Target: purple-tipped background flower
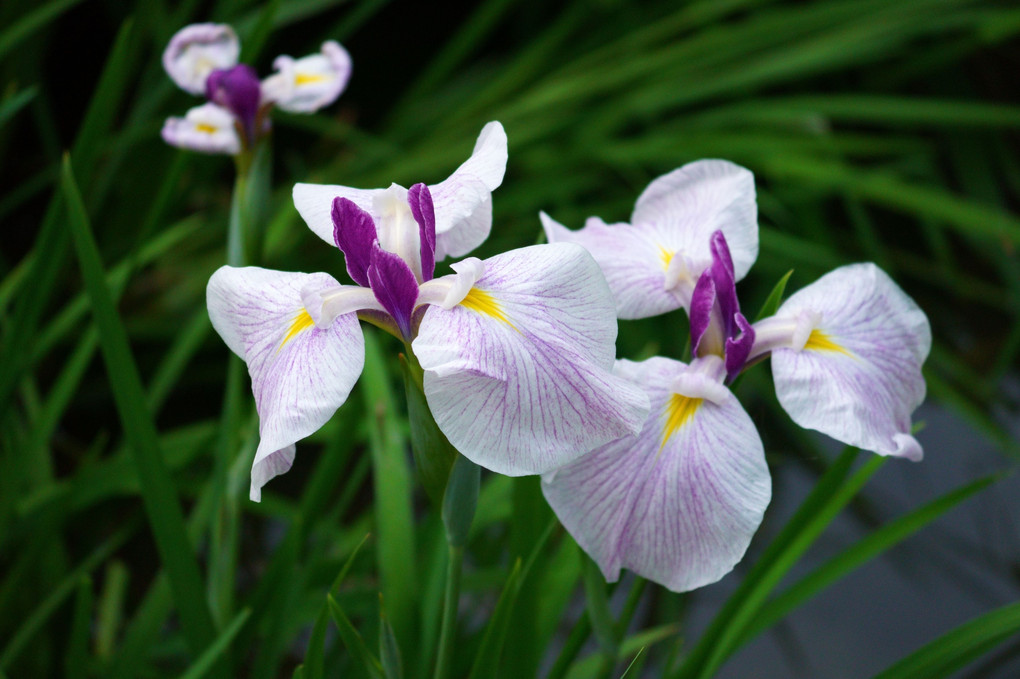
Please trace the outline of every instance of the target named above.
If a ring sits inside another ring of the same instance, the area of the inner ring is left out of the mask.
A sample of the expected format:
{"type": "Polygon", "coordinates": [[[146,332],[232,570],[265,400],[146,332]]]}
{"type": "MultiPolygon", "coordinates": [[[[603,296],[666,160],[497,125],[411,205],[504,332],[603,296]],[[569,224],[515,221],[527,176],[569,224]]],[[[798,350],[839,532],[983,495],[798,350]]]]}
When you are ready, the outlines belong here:
{"type": "MultiPolygon", "coordinates": [[[[187,26],[174,35],[163,55],[164,68],[175,83],[189,93],[206,97],[208,101],[232,115],[231,124],[206,124],[204,119],[192,124],[188,118],[170,118],[164,127],[163,138],[171,145],[207,153],[222,153],[234,155],[254,146],[269,129],[268,111],[273,105],[291,112],[311,113],[335,101],[347,84],[351,71],[351,60],[346,51],[335,41],[324,42],[321,53],[296,60],[283,55],[274,62],[278,72],[261,83],[252,66],[238,63],[240,47],[236,34],[229,25],[205,23],[187,26]],[[223,136],[211,139],[198,133],[214,134],[227,127],[234,127],[238,127],[237,144],[228,144],[223,136]]],[[[204,113],[202,118],[209,119],[211,114],[204,113]]]]}

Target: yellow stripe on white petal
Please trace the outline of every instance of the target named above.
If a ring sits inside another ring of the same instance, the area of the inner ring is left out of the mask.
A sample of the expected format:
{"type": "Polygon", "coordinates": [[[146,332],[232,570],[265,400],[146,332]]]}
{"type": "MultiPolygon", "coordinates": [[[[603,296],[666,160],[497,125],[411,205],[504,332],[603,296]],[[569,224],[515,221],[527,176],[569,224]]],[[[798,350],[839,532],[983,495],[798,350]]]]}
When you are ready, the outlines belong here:
{"type": "Polygon", "coordinates": [[[667,403],[665,421],[660,451],[676,432],[691,421],[703,402],[703,398],[694,398],[678,394],[673,394],[667,403]]]}
{"type": "Polygon", "coordinates": [[[852,356],[851,352],[841,345],[834,341],[830,335],[818,329],[813,329],[810,334],[807,341],[804,346],[804,350],[840,353],[848,356],[852,356]]]}
{"type": "Polygon", "coordinates": [[[315,322],[307,310],[303,309],[296,314],[280,344],[278,351],[282,350],[285,345],[296,336],[302,332],[315,326],[315,322]]]}
{"type": "Polygon", "coordinates": [[[472,287],[464,298],[460,304],[465,307],[480,314],[485,315],[500,321],[517,330],[517,329],[509,320],[499,302],[488,292],[480,289],[476,287],[472,287]]]}

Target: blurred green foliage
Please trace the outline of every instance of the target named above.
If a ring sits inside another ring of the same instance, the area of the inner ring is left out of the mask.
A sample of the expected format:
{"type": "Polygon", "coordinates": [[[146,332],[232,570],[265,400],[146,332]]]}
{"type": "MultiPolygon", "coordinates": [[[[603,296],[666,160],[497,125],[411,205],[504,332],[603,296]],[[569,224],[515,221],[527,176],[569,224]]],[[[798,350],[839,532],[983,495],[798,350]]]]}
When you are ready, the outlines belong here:
{"type": "MultiPolygon", "coordinates": [[[[209,10],[197,2],[7,1],[0,8],[0,218],[5,226],[0,263],[0,677],[129,677],[430,676],[439,629],[447,554],[439,511],[413,483],[396,345],[380,333],[372,340],[362,389],[325,428],[301,445],[293,472],[269,485],[261,505],[246,500],[247,472],[258,429],[251,400],[223,405],[224,386],[242,377],[205,317],[204,283],[225,258],[232,178],[230,161],[168,149],[158,137],[162,121],[194,104],[165,78],[158,58],[172,33],[187,23],[210,19],[236,25],[248,60],[266,73],[275,53],[306,54],[326,39],[340,39],[355,59],[353,82],[338,104],[315,116],[276,115],[272,193],[261,262],[278,269],[343,273],[342,260],[304,227],[289,199],[297,180],[370,187],[440,181],[465,158],[485,121],[502,120],[511,143],[507,179],[495,195],[493,232],[480,256],[536,242],[540,209],[576,229],[589,214],[625,222],[638,192],[653,178],[697,157],[727,157],[757,175],[762,255],[740,289],[748,309],[758,309],[783,273],[794,291],[833,266],[863,259],[881,264],[930,314],[936,342],[925,371],[931,396],[965,417],[1012,460],[1020,451],[1000,418],[1009,404],[1002,387],[1020,352],[1020,168],[1016,71],[1020,8],[1007,3],[954,0],[885,0],[511,3],[503,0],[448,6],[348,0],[219,1],[209,10]]],[[[636,676],[676,670],[680,676],[708,676],[738,647],[817,592],[987,485],[980,480],[875,531],[872,538],[776,597],[783,576],[880,465],[873,461],[851,473],[852,452],[832,463],[781,414],[761,367],[740,382],[740,398],[762,426],[771,463],[807,465],[822,478],[815,492],[766,549],[702,641],[680,642],[687,598],[637,583],[612,588],[610,601],[542,500],[537,480],[484,476],[468,548],[452,676],[506,676],[636,676]]],[[[939,676],[985,653],[1020,628],[1015,609],[1002,608],[889,670],[888,676],[939,676]]],[[[682,355],[686,322],[676,315],[620,325],[620,356],[682,355]]]]}

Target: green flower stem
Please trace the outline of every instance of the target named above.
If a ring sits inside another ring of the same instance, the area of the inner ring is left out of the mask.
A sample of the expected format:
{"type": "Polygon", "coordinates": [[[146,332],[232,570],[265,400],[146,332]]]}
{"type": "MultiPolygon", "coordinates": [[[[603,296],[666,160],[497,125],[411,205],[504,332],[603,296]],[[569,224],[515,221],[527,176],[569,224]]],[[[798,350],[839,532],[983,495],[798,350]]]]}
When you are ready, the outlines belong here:
{"type": "Polygon", "coordinates": [[[464,547],[451,544],[449,548],[449,558],[447,568],[447,576],[444,597],[444,603],[440,637],[434,679],[446,679],[449,675],[460,593],[460,585],[464,547]]]}

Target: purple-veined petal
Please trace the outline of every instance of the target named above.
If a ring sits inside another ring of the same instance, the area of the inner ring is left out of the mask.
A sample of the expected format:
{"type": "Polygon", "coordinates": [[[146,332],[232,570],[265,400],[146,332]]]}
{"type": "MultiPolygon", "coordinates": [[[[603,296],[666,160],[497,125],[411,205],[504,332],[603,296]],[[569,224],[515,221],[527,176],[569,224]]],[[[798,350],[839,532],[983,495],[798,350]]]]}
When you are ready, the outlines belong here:
{"type": "Polygon", "coordinates": [[[335,244],[332,211],[334,199],[338,197],[348,199],[361,209],[369,213],[374,220],[378,217],[373,212],[374,198],[383,193],[385,189],[359,189],[338,185],[327,185],[298,183],[293,187],[292,196],[296,209],[312,231],[318,236],[331,245],[335,244]]]}
{"type": "Polygon", "coordinates": [[[618,580],[620,568],[627,568],[676,592],[686,591],[718,581],[742,558],[771,498],[771,483],[761,440],[751,420],[734,396],[719,384],[723,397],[718,404],[707,398],[692,398],[675,394],[669,385],[689,368],[671,359],[657,357],[638,363],[618,360],[616,373],[642,386],[650,397],[651,411],[638,437],[614,441],[543,477],[542,491],[566,529],[599,565],[608,582],[618,580]]]}
{"type": "Polygon", "coordinates": [[[422,271],[422,280],[427,281],[433,278],[435,266],[436,234],[436,224],[434,207],[430,191],[425,184],[421,183],[412,186],[408,191],[408,201],[414,218],[419,226],[420,256],[422,271]]]}
{"type": "MultiPolygon", "coordinates": [[[[644,232],[627,224],[608,225],[598,218],[589,218],[583,228],[577,231],[571,231],[542,212],[540,218],[549,243],[566,242],[578,244],[590,252],[600,267],[613,294],[618,317],[624,319],[644,318],[659,315],[685,306],[690,301],[684,299],[681,286],[666,285],[667,276],[673,257],[644,232]]],[[[695,279],[688,282],[690,288],[694,287],[695,279]]]]}
{"type": "Polygon", "coordinates": [[[260,84],[254,69],[246,64],[239,64],[229,68],[214,70],[206,79],[206,96],[208,100],[229,110],[240,120],[250,141],[254,141],[255,133],[254,125],[260,99],[260,84]]]}
{"type": "Polygon", "coordinates": [[[241,142],[231,113],[221,107],[211,103],[189,109],[184,118],[171,117],[166,120],[162,129],[161,135],[165,142],[173,146],[203,153],[236,155],[241,150],[241,142]]]}
{"type": "Polygon", "coordinates": [[[436,224],[436,247],[435,260],[440,261],[448,256],[459,257],[467,254],[485,241],[491,229],[492,213],[491,193],[502,183],[507,161],[507,137],[502,125],[495,120],[484,126],[477,140],[471,156],[447,179],[430,187],[435,210],[436,224]]]}
{"type": "Polygon", "coordinates": [[[274,68],[277,72],[264,80],[262,84],[263,101],[269,102],[286,111],[298,113],[312,113],[334,102],[346,87],[351,74],[351,59],[347,51],[336,41],[327,41],[322,45],[321,52],[298,59],[283,55],[274,60],[274,68]]]}
{"type": "Polygon", "coordinates": [[[437,423],[453,445],[469,459],[491,470],[510,475],[540,474],[562,465],[608,441],[638,432],[647,412],[647,399],[639,388],[612,374],[617,329],[611,296],[593,259],[581,248],[569,243],[521,248],[483,261],[485,271],[460,303],[448,310],[432,305],[425,312],[412,347],[424,371],[424,391],[437,423]]]}
{"type": "Polygon", "coordinates": [[[260,440],[252,467],[251,500],[259,501],[261,488],[270,478],[287,470],[293,459],[293,444],[319,430],[345,401],[362,370],[364,361],[364,339],[354,312],[340,315],[326,328],[317,327],[303,305],[302,298],[316,289],[326,290],[338,288],[338,283],[325,273],[308,274],[274,271],[255,267],[237,268],[225,266],[214,272],[207,289],[207,304],[213,326],[231,349],[247,363],[260,421],[260,440]]]}
{"type": "Polygon", "coordinates": [[[204,95],[207,77],[216,69],[225,69],[234,66],[237,62],[240,50],[238,38],[230,26],[224,24],[203,23],[186,26],[175,34],[162,55],[162,63],[168,75],[180,87],[191,94],[204,95]]]}
{"type": "Polygon", "coordinates": [[[373,247],[378,242],[376,227],[369,213],[359,207],[349,199],[337,197],[333,201],[332,208],[333,236],[336,246],[344,253],[347,271],[353,280],[359,285],[369,287],[368,274],[373,247]]]}
{"type": "Polygon", "coordinates": [[[775,318],[795,320],[805,316],[817,317],[802,349],[779,348],[772,351],[772,368],[779,402],[799,426],[818,430],[842,442],[882,454],[921,460],[921,446],[911,435],[911,414],[925,397],[925,383],[920,369],[931,348],[931,330],[922,310],[878,267],[869,263],[840,267],[791,296],[779,309],[775,318]]]}
{"type": "Polygon", "coordinates": [[[394,319],[405,338],[411,338],[411,318],[418,296],[418,283],[413,273],[404,260],[397,255],[383,249],[376,243],[372,250],[371,265],[367,271],[372,290],[379,302],[394,319]]]}
{"type": "Polygon", "coordinates": [[[711,261],[710,244],[712,233],[719,229],[724,233],[732,259],[735,279],[740,281],[745,276],[758,255],[757,210],[753,174],[746,169],[725,160],[698,160],[654,180],[638,198],[632,217],[632,224],[670,253],[680,253],[700,267],[694,273],[699,274],[711,261]]]}

